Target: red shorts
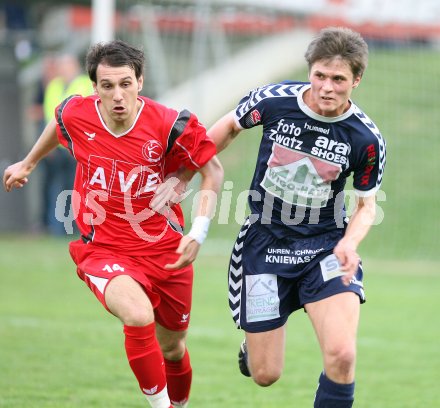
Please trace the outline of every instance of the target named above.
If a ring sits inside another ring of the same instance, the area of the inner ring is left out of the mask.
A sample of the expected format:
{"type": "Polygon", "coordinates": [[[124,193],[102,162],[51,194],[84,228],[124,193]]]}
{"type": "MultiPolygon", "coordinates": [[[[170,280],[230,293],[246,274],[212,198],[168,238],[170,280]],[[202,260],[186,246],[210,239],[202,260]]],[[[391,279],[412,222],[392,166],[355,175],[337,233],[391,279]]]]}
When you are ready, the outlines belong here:
{"type": "Polygon", "coordinates": [[[172,251],[162,254],[156,254],[149,256],[129,256],[89,244],[84,244],[81,239],[70,243],[70,253],[72,258],[77,266],[77,274],[89,287],[104,307],[108,310],[105,300],[105,290],[111,279],[119,275],[128,275],[138,282],[143,288],[154,308],[156,321],[167,329],[177,331],[186,330],[189,324],[192,297],[193,269],[191,265],[175,271],[164,270],[164,264],[173,263],[177,260],[176,254],[172,251]]]}

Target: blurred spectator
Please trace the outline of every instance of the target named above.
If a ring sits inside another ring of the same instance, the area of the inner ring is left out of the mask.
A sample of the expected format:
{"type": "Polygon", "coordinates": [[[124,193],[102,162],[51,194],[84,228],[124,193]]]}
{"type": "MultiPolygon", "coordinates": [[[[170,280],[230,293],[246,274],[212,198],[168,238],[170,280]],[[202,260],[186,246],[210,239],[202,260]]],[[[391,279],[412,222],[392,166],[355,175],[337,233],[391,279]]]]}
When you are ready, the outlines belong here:
{"type": "Polygon", "coordinates": [[[25,6],[19,4],[15,1],[8,1],[1,5],[0,4],[0,9],[2,16],[4,25],[6,29],[11,30],[23,30],[28,28],[27,14],[25,6]]]}
{"type": "Polygon", "coordinates": [[[56,58],[51,54],[47,54],[42,57],[41,66],[41,75],[35,89],[35,95],[32,103],[27,112],[28,118],[37,125],[36,131],[38,137],[45,127],[45,118],[43,105],[44,103],[44,96],[45,90],[48,84],[53,78],[57,76],[57,67],[56,58]]]}
{"type": "MultiPolygon", "coordinates": [[[[66,234],[63,223],[57,220],[55,213],[58,196],[63,190],[72,190],[76,167],[76,162],[66,149],[60,145],[58,148],[53,151],[42,161],[43,176],[43,225],[50,234],[61,236],[66,234]]],[[[86,96],[90,95],[93,91],[90,80],[86,74],[82,73],[81,66],[76,56],[69,54],[64,54],[55,58],[56,70],[56,76],[48,82],[44,90],[43,105],[43,109],[45,124],[49,122],[53,117],[56,106],[63,100],[69,96],[75,94],[86,96]]],[[[69,198],[64,209],[64,216],[68,216],[70,209],[70,198],[69,198]]],[[[50,60],[46,62],[50,65],[50,60]]]]}
{"type": "MultiPolygon", "coordinates": [[[[56,59],[52,53],[47,53],[42,56],[40,64],[37,71],[40,72],[34,91],[32,102],[27,109],[27,119],[31,121],[33,125],[33,133],[35,133],[35,138],[38,138],[42,132],[46,124],[43,105],[44,103],[44,95],[46,87],[51,80],[58,75],[56,59]]],[[[42,195],[38,195],[38,207],[39,212],[37,221],[35,226],[37,231],[47,228],[46,203],[46,194],[42,191],[42,195]]],[[[46,168],[44,164],[38,170],[39,178],[46,173],[46,168]]]]}

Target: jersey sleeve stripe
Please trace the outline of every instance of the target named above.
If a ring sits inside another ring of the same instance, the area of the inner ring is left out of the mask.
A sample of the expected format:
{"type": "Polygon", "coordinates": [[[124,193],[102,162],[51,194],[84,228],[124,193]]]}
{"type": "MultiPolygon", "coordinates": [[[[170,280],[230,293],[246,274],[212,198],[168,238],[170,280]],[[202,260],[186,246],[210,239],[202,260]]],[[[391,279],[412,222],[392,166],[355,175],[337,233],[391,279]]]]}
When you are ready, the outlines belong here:
{"type": "Polygon", "coordinates": [[[300,89],[305,84],[283,84],[271,84],[261,87],[255,89],[250,93],[248,97],[239,104],[236,109],[236,116],[240,119],[247,113],[252,109],[261,101],[266,98],[281,97],[297,97],[300,89]]]}
{"type": "Polygon", "coordinates": [[[188,110],[185,109],[180,112],[170,132],[166,153],[169,153],[173,146],[176,140],[183,132],[190,118],[191,114],[188,110]]]}
{"type": "Polygon", "coordinates": [[[373,133],[376,138],[378,142],[379,150],[379,163],[378,174],[376,186],[376,190],[378,190],[382,182],[383,175],[386,162],[386,143],[376,125],[372,122],[370,118],[355,105],[355,114],[362,123],[373,133]]]}
{"type": "Polygon", "coordinates": [[[190,160],[194,165],[195,166],[198,168],[200,168],[200,165],[193,160],[190,153],[189,152],[183,145],[178,142],[175,143],[183,149],[188,156],[190,160]]]}
{"type": "Polygon", "coordinates": [[[67,142],[68,146],[68,148],[73,156],[76,158],[74,152],[73,141],[68,132],[64,124],[63,118],[62,117],[63,111],[67,104],[71,99],[75,97],[75,95],[72,95],[64,100],[59,106],[56,113],[56,120],[59,126],[62,135],[67,142]]]}

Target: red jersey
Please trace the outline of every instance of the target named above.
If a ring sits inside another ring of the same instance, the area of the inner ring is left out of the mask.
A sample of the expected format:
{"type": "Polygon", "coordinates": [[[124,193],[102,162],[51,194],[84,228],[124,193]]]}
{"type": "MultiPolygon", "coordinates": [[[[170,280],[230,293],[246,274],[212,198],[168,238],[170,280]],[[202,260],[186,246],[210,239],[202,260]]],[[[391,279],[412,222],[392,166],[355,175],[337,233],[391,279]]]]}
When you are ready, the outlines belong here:
{"type": "MultiPolygon", "coordinates": [[[[166,175],[182,166],[195,171],[206,164],[216,152],[215,145],[206,135],[206,130],[198,121],[196,116],[185,110],[179,113],[145,97],[138,96],[142,106],[131,128],[121,135],[115,135],[106,126],[98,109],[99,97],[95,96],[84,97],[72,96],[61,103],[56,110],[57,132],[60,143],[68,149],[77,161],[77,169],[72,199],[74,215],[83,241],[112,249],[121,250],[130,255],[143,255],[147,253],[174,250],[178,245],[181,235],[176,229],[171,218],[154,212],[150,209],[149,205],[156,189],[166,175]]],[[[181,207],[176,205],[172,209],[173,217],[183,228],[183,217],[181,207]]]]}

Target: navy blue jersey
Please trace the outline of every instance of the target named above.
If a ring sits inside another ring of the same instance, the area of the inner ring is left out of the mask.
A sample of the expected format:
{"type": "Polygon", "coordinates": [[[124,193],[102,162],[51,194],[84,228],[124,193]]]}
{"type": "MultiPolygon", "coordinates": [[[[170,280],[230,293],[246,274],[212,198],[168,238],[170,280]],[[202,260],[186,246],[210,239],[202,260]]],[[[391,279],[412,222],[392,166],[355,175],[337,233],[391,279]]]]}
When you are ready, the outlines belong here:
{"type": "Polygon", "coordinates": [[[324,117],[314,112],[304,103],[302,95],[310,87],[310,83],[287,81],[268,85],[253,90],[241,100],[235,111],[237,124],[242,128],[249,128],[259,125],[264,126],[254,176],[250,187],[249,204],[252,213],[251,222],[257,222],[263,225],[269,225],[270,230],[279,237],[290,235],[301,237],[319,234],[339,228],[343,229],[345,216],[344,191],[347,177],[353,172],[353,190],[359,196],[373,195],[380,187],[385,164],[385,142],[376,126],[352,101],[349,110],[337,117],[324,117]]]}

